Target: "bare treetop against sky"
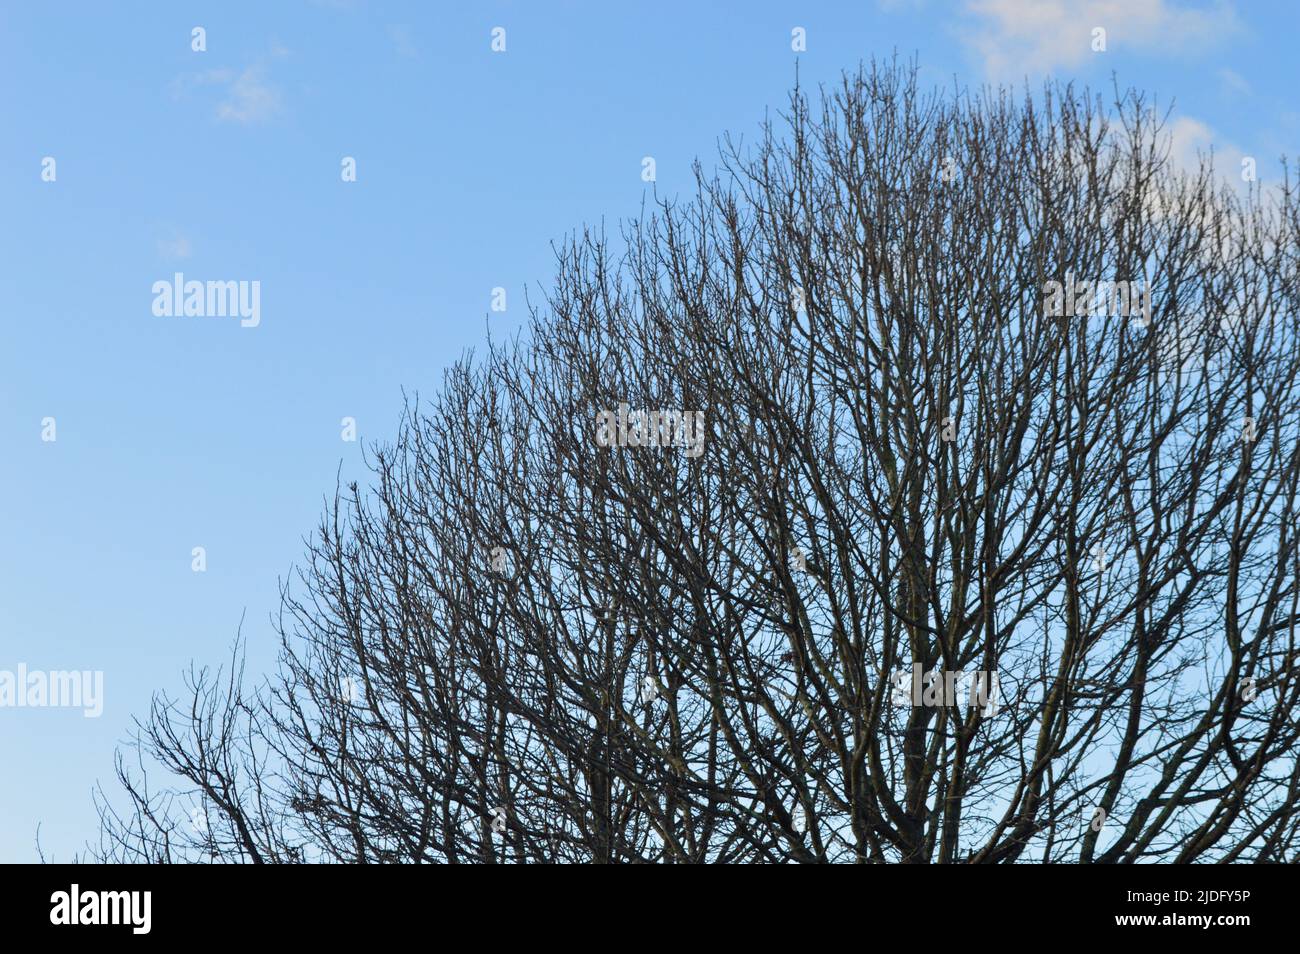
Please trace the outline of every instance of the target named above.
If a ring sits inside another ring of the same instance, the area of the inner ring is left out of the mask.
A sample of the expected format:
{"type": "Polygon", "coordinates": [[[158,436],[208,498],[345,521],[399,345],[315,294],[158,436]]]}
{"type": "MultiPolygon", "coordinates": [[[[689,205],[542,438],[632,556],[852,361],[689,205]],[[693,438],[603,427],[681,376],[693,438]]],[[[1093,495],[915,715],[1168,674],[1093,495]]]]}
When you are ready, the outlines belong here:
{"type": "Polygon", "coordinates": [[[145,12],[0,10],[0,110],[6,348],[0,350],[0,429],[10,450],[0,573],[0,861],[47,857],[142,861],[1295,862],[1300,852],[1297,491],[1300,487],[1300,209],[1288,160],[1300,144],[1286,4],[992,2],[757,5],[736,21],[722,11],[490,4],[470,10],[348,3],[145,12]]]}

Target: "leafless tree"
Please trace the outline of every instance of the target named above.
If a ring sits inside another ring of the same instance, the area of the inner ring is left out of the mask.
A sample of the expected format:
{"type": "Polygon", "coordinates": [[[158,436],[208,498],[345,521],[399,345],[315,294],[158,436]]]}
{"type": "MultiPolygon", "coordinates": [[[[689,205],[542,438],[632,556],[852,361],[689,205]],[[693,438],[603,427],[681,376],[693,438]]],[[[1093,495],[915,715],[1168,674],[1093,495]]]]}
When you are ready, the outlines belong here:
{"type": "Polygon", "coordinates": [[[914,67],[893,63],[861,69],[813,98],[800,89],[754,144],[728,141],[688,202],[663,200],[614,239],[586,232],[568,239],[527,334],[458,363],[433,401],[409,400],[396,442],[372,449],[373,487],[339,487],[296,578],[283,587],[280,672],[249,689],[237,647],[229,669],[194,671],[180,700],[161,695],[141,725],[135,764],[118,763],[126,800],[101,793],[102,838],[89,854],[106,860],[562,862],[1273,862],[1300,858],[1297,488],[1300,481],[1300,216],[1292,183],[1231,185],[1208,157],[1191,170],[1173,161],[1163,116],[1144,94],[1048,86],[1041,94],[919,90],[914,67]],[[912,698],[913,667],[929,691],[929,672],[997,674],[994,696],[912,698]],[[1082,278],[1132,290],[1125,307],[1052,307],[1052,285],[1082,278]],[[147,786],[155,762],[170,787],[147,786]]]}

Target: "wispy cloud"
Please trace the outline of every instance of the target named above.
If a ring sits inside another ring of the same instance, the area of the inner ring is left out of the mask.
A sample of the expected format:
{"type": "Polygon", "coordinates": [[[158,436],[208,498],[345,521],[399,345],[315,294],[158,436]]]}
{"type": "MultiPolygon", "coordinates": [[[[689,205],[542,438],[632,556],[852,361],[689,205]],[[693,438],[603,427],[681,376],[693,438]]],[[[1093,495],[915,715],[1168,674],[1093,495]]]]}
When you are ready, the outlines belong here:
{"type": "Polygon", "coordinates": [[[1167,129],[1170,148],[1170,159],[1180,168],[1189,172],[1197,170],[1203,157],[1208,158],[1212,152],[1216,169],[1226,181],[1238,186],[1241,182],[1241,163],[1245,155],[1242,149],[1221,137],[1206,123],[1196,118],[1184,116],[1175,119],[1167,129]]]}
{"type": "Polygon", "coordinates": [[[169,260],[178,260],[191,258],[192,250],[190,239],[182,235],[177,235],[170,238],[162,239],[157,242],[158,253],[163,258],[169,260]]]}
{"type": "Polygon", "coordinates": [[[260,122],[270,118],[278,109],[280,104],[280,92],[266,81],[264,67],[254,66],[245,69],[229,84],[227,97],[217,105],[217,118],[243,123],[260,122]]]}
{"type": "Polygon", "coordinates": [[[1251,92],[1250,84],[1239,74],[1230,68],[1220,68],[1218,75],[1224,92],[1232,97],[1247,95],[1251,92]]]}
{"type": "MultiPolygon", "coordinates": [[[[215,105],[215,114],[219,120],[243,124],[264,123],[280,111],[282,103],[281,91],[269,80],[269,68],[265,60],[259,60],[239,70],[225,67],[183,75],[173,83],[174,98],[184,98],[193,88],[210,87],[221,90],[221,97],[215,105]]],[[[276,41],[271,47],[270,58],[279,59],[289,55],[289,50],[276,41]]]]}
{"type": "Polygon", "coordinates": [[[1163,0],[967,0],[966,11],[972,23],[958,29],[963,40],[981,58],[990,77],[1005,79],[1050,72],[1060,67],[1076,67],[1092,55],[1092,31],[1099,26],[1106,31],[1107,49],[1139,49],[1184,53],[1209,44],[1238,28],[1235,10],[1226,2],[1193,9],[1163,0]]]}
{"type": "Polygon", "coordinates": [[[416,57],[417,51],[411,29],[404,25],[396,25],[388,27],[388,32],[398,55],[405,58],[416,57]]]}

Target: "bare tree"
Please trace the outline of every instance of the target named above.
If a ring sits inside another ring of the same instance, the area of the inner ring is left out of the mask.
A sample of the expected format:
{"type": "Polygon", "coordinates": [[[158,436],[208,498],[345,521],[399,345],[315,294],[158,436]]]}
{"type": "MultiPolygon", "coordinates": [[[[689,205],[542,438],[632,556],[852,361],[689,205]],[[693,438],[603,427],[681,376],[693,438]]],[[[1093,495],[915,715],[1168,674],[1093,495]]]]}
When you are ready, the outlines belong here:
{"type": "Polygon", "coordinates": [[[93,856],[107,860],[589,862],[1295,862],[1300,848],[1298,580],[1300,215],[1292,185],[1232,187],[1207,156],[1195,170],[1173,163],[1162,117],[1144,95],[1049,86],[1041,94],[918,90],[915,68],[893,64],[862,69],[812,99],[796,88],[786,113],[749,146],[729,140],[690,201],[663,201],[619,235],[577,234],[557,249],[557,274],[525,335],[458,363],[432,402],[409,401],[396,442],[372,449],[373,487],[339,487],[296,579],[283,586],[281,671],[246,689],[238,647],[229,670],[194,672],[180,701],[162,695],[140,727],[137,768],[120,761],[126,808],[100,793],[103,830],[93,856]],[[152,792],[145,770],[156,761],[171,787],[152,792]]]}

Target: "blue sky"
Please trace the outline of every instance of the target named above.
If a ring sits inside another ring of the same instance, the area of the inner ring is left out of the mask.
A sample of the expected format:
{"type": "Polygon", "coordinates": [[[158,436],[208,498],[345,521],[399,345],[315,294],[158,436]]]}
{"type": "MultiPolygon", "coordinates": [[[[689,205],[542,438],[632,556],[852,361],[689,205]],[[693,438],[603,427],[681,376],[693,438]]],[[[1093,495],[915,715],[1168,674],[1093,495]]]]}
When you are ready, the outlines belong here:
{"type": "Polygon", "coordinates": [[[1232,159],[1255,156],[1262,181],[1277,180],[1280,154],[1300,155],[1300,69],[1293,46],[1300,15],[1292,4],[1090,0],[1080,2],[600,3],[26,3],[0,2],[0,528],[0,670],[102,670],[103,714],[85,719],[80,709],[0,707],[0,861],[34,861],[37,823],[47,855],[64,861],[97,831],[90,795],[96,779],[111,783],[114,750],[157,689],[178,690],[188,662],[222,663],[244,613],[251,673],[273,665],[278,580],[288,574],[338,477],[360,473],[361,442],[342,441],[340,419],[354,417],[362,443],[393,435],[405,390],[431,393],[457,356],[525,322],[525,286],[537,297],[554,272],[550,242],[579,227],[635,217],[646,194],[641,158],[655,157],[659,195],[689,194],[693,158],[711,161],[722,132],[754,135],[766,109],[784,105],[797,63],[805,85],[831,80],[870,56],[916,56],[928,81],[943,85],[1068,78],[1141,87],[1178,106],[1171,129],[1181,155],[1211,146],[1232,159]],[[152,284],[179,271],[188,279],[260,282],[260,325],[246,328],[234,319],[154,317],[152,284]],[[507,311],[489,312],[493,287],[507,289],[507,311]],[[357,182],[341,181],[342,157],[356,158],[357,182]],[[1090,50],[1094,26],[1107,29],[1106,52],[1090,50]],[[807,51],[791,51],[793,28],[805,28],[807,51]],[[192,549],[206,549],[207,571],[192,571],[192,549]],[[491,50],[493,27],[505,28],[506,51],[491,50]],[[191,49],[193,27],[206,30],[206,51],[191,49]],[[53,417],[57,440],[42,440],[43,419],[53,417]],[[42,179],[45,157],[55,159],[55,181],[42,179]]]}

